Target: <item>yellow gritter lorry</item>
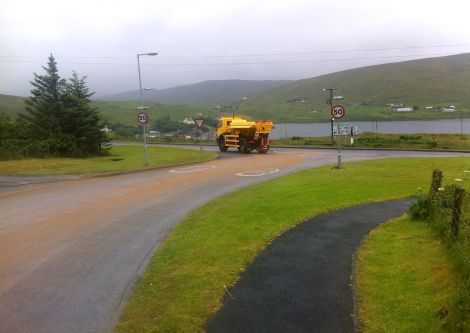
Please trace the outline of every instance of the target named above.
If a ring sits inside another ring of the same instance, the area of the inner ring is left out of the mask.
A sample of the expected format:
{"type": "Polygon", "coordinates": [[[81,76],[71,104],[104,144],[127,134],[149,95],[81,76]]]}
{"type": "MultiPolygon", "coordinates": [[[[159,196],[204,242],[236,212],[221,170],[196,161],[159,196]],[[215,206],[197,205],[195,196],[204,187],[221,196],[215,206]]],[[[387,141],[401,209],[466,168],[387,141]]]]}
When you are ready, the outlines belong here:
{"type": "Polygon", "coordinates": [[[219,125],[217,129],[216,136],[217,141],[220,151],[226,152],[230,146],[236,148],[243,153],[249,153],[254,149],[261,153],[266,153],[270,147],[270,141],[268,137],[272,128],[274,128],[272,121],[249,121],[244,118],[233,116],[231,117],[222,117],[219,121],[219,125]]]}

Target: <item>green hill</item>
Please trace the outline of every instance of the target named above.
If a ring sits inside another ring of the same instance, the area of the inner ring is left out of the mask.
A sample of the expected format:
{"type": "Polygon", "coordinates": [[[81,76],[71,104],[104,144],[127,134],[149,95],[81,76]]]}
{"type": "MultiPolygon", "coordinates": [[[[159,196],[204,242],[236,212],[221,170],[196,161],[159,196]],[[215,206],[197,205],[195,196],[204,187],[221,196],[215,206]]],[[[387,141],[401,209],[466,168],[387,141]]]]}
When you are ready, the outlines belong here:
{"type": "MultiPolygon", "coordinates": [[[[106,123],[120,123],[133,126],[138,126],[137,120],[138,108],[139,103],[135,101],[92,101],[92,106],[98,108],[106,123]]],[[[171,105],[164,105],[153,103],[144,103],[149,107],[146,111],[151,121],[170,114],[171,119],[180,121],[187,117],[192,117],[201,114],[204,116],[218,117],[218,113],[209,107],[203,106],[171,105]]],[[[14,119],[18,113],[25,113],[25,108],[24,97],[20,97],[0,94],[0,114],[4,113],[14,119]]]]}
{"type": "MultiPolygon", "coordinates": [[[[457,55],[372,66],[348,70],[282,85],[278,88],[255,95],[247,93],[241,95],[237,90],[237,96],[249,96],[246,100],[234,102],[230,105],[225,105],[219,110],[196,103],[189,105],[168,105],[149,102],[148,114],[152,120],[169,114],[173,120],[180,120],[199,114],[216,117],[221,113],[246,115],[253,119],[271,119],[276,122],[307,122],[330,121],[329,106],[325,103],[328,95],[321,88],[336,87],[335,95],[345,96],[339,103],[346,106],[348,113],[347,120],[406,120],[417,119],[422,120],[470,117],[470,54],[457,55]],[[385,105],[391,103],[418,107],[418,111],[398,113],[385,105]],[[458,112],[446,113],[441,112],[441,108],[456,105],[458,112]],[[425,106],[434,106],[432,111],[425,110],[425,106]]],[[[118,122],[135,126],[138,101],[115,101],[99,100],[92,103],[98,108],[109,124],[118,122]]],[[[24,110],[24,98],[0,94],[0,111],[12,116],[24,110]]],[[[183,86],[183,90],[189,87],[188,96],[194,97],[197,89],[203,87],[205,96],[217,96],[218,91],[213,84],[220,81],[210,81],[203,84],[183,86]]],[[[236,85],[246,81],[226,80],[236,85]]]]}
{"type": "Polygon", "coordinates": [[[322,88],[334,87],[338,89],[334,94],[344,96],[344,100],[338,102],[348,107],[348,119],[357,120],[438,119],[443,118],[460,117],[463,113],[466,117],[470,117],[470,54],[459,55],[425,59],[379,65],[343,71],[295,82],[248,99],[241,108],[239,112],[252,115],[258,118],[270,118],[279,122],[294,121],[292,122],[325,121],[329,120],[329,108],[326,104],[327,92],[323,92],[322,88]],[[402,103],[408,106],[419,106],[419,112],[403,113],[398,113],[385,106],[389,103],[402,103]],[[460,112],[448,113],[439,112],[442,108],[454,104],[460,112]],[[435,111],[425,111],[425,106],[433,106],[435,111]]]}
{"type": "Polygon", "coordinates": [[[4,95],[0,94],[0,114],[3,113],[13,118],[19,113],[24,111],[25,110],[24,97],[13,96],[9,95],[4,95]]]}
{"type": "MultiPolygon", "coordinates": [[[[135,101],[93,101],[91,105],[97,108],[107,123],[115,123],[119,122],[123,124],[134,126],[138,126],[137,119],[137,115],[140,111],[136,107],[140,104],[135,101]]],[[[149,108],[145,111],[149,116],[150,122],[169,114],[172,120],[182,121],[186,117],[193,117],[200,114],[207,117],[207,116],[217,118],[219,114],[214,110],[208,107],[202,106],[172,105],[164,105],[153,103],[144,103],[149,108]]]]}
{"type": "MultiPolygon", "coordinates": [[[[250,96],[274,89],[292,82],[284,80],[267,80],[263,81],[257,80],[210,80],[193,84],[179,86],[160,90],[152,89],[145,91],[145,100],[163,104],[176,105],[204,105],[234,103],[240,101],[243,97],[250,96]]],[[[139,100],[139,91],[136,90],[97,98],[101,100],[124,101],[139,100]]]]}

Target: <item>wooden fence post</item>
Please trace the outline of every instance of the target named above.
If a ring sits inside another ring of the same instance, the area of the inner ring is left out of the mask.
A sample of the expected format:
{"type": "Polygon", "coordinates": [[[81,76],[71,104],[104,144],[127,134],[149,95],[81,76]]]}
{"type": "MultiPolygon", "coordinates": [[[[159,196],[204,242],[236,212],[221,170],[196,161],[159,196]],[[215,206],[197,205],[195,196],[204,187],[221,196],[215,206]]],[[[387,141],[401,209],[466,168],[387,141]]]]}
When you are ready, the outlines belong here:
{"type": "Polygon", "coordinates": [[[432,181],[428,197],[432,198],[437,193],[439,188],[441,187],[443,176],[442,171],[438,170],[439,169],[435,169],[433,170],[432,181]]]}
{"type": "Polygon", "coordinates": [[[456,187],[454,193],[453,211],[452,220],[451,230],[453,238],[455,239],[458,237],[460,221],[461,221],[462,209],[462,203],[465,191],[464,189],[460,187],[456,187]]]}

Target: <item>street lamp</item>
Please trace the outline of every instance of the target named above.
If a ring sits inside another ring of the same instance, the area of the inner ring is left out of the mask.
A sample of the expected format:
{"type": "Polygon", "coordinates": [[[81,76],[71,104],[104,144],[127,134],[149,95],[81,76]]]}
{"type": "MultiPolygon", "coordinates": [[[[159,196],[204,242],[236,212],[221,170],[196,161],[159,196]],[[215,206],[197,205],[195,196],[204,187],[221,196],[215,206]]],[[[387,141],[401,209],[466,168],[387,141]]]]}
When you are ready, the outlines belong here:
{"type": "MultiPolygon", "coordinates": [[[[140,56],[155,56],[159,54],[155,52],[149,52],[151,53],[147,53],[137,54],[138,71],[139,83],[140,108],[139,106],[138,109],[143,110],[145,109],[143,104],[142,87],[141,77],[140,66],[140,56]]],[[[147,141],[146,138],[146,126],[147,125],[143,124],[143,131],[144,151],[144,160],[146,167],[148,164],[147,141]]]]}

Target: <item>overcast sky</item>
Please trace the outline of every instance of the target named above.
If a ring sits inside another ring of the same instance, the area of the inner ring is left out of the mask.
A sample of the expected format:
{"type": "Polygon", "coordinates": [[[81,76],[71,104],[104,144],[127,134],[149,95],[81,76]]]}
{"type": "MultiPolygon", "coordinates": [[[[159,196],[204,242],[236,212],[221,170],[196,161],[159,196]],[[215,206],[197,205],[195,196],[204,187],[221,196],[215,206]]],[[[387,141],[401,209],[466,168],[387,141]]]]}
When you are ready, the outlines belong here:
{"type": "Polygon", "coordinates": [[[73,70],[88,77],[88,86],[99,95],[138,89],[136,53],[159,52],[158,56],[141,58],[143,86],[157,89],[214,79],[239,79],[262,80],[307,78],[340,70],[374,64],[470,52],[470,3],[462,0],[419,1],[407,0],[382,1],[376,0],[362,1],[242,0],[201,0],[193,1],[135,0],[131,1],[105,0],[58,1],[52,0],[0,0],[0,93],[27,96],[31,88],[29,82],[35,73],[43,73],[41,66],[46,64],[48,55],[52,53],[57,60],[61,76],[68,78],[73,70]]]}

